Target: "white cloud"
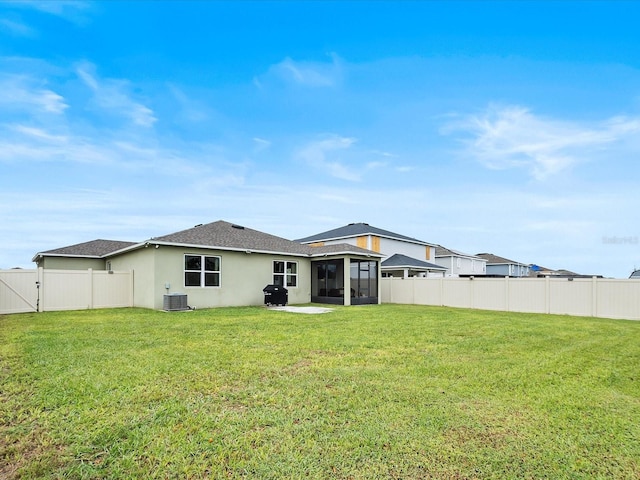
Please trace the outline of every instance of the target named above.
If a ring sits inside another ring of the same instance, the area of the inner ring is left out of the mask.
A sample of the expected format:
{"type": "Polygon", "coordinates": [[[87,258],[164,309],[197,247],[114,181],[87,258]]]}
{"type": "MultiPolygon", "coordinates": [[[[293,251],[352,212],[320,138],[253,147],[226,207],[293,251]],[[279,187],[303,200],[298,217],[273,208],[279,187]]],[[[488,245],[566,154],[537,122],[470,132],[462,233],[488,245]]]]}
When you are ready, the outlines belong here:
{"type": "Polygon", "coordinates": [[[277,79],[286,83],[308,87],[333,87],[337,85],[341,82],[343,75],[343,70],[342,62],[337,55],[333,54],[331,57],[331,62],[295,61],[288,57],[276,64],[271,66],[266,74],[260,77],[254,78],[254,84],[261,88],[268,79],[273,78],[277,79]]]}
{"type": "Polygon", "coordinates": [[[384,167],[388,165],[388,163],[387,162],[373,161],[368,163],[367,162],[366,168],[369,169],[376,169],[384,167]]]}
{"type": "Polygon", "coordinates": [[[190,123],[200,123],[209,119],[210,115],[208,109],[198,102],[189,97],[184,91],[174,85],[170,84],[168,86],[170,91],[179,104],[181,109],[179,113],[180,118],[190,123]]]}
{"type": "Polygon", "coordinates": [[[361,180],[361,175],[345,164],[343,160],[337,156],[337,152],[343,152],[349,149],[357,141],[353,138],[344,137],[338,136],[332,136],[323,140],[313,141],[298,151],[297,156],[313,168],[336,178],[351,181],[357,181],[361,180]]]}
{"type": "Polygon", "coordinates": [[[86,62],[77,67],[76,71],[78,75],[83,81],[93,92],[96,105],[103,110],[129,119],[133,124],[145,127],[151,127],[157,120],[152,109],[134,100],[128,92],[129,88],[129,82],[125,80],[115,79],[99,79],[95,71],[95,66],[86,62]]]}
{"type": "Polygon", "coordinates": [[[67,142],[68,138],[65,136],[52,134],[40,128],[33,127],[22,125],[15,125],[10,127],[15,131],[22,134],[33,137],[38,140],[42,140],[51,143],[62,144],[67,142]]]}
{"type": "Polygon", "coordinates": [[[636,118],[616,117],[592,126],[535,115],[529,109],[519,106],[490,106],[483,114],[466,116],[460,121],[448,124],[441,132],[466,131],[472,138],[466,141],[467,145],[466,153],[490,169],[504,169],[517,167],[526,168],[535,179],[543,180],[590,158],[592,149],[607,148],[631,135],[640,131],[640,120],[636,118]]]}
{"type": "Polygon", "coordinates": [[[271,146],[271,142],[265,139],[260,138],[258,137],[254,137],[253,140],[255,145],[254,150],[254,152],[259,152],[267,149],[271,146]]]}
{"type": "Polygon", "coordinates": [[[86,14],[94,7],[90,2],[79,0],[19,0],[5,2],[6,6],[16,8],[33,10],[58,17],[78,25],[83,25],[87,23],[87,18],[86,14]]]}
{"type": "Polygon", "coordinates": [[[12,35],[22,37],[26,37],[28,38],[38,36],[35,30],[21,21],[4,18],[5,19],[0,19],[0,30],[4,31],[12,35]]]}
{"type": "Polygon", "coordinates": [[[5,75],[0,78],[0,104],[9,109],[15,109],[23,112],[32,113],[44,112],[56,114],[61,114],[68,106],[62,96],[51,90],[43,87],[39,82],[32,78],[24,75],[5,75]]]}

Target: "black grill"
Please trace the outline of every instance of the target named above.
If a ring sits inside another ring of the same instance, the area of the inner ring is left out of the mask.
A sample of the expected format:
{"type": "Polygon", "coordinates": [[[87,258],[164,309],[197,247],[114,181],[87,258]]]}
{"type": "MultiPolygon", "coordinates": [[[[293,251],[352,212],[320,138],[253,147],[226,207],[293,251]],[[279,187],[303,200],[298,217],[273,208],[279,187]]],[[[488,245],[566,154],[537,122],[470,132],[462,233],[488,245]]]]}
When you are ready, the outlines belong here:
{"type": "Polygon", "coordinates": [[[264,305],[286,305],[288,302],[288,290],[282,286],[276,285],[271,284],[266,286],[263,290],[264,296],[264,305]]]}

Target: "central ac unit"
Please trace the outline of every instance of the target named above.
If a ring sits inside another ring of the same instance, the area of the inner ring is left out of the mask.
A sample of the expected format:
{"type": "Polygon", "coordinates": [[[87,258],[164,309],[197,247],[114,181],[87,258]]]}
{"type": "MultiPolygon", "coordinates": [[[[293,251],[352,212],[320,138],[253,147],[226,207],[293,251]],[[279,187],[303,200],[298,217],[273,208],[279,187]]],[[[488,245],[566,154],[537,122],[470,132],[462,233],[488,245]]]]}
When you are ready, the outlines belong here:
{"type": "Polygon", "coordinates": [[[187,294],[176,294],[165,294],[163,300],[163,310],[168,311],[175,311],[188,310],[189,308],[187,302],[187,294]]]}

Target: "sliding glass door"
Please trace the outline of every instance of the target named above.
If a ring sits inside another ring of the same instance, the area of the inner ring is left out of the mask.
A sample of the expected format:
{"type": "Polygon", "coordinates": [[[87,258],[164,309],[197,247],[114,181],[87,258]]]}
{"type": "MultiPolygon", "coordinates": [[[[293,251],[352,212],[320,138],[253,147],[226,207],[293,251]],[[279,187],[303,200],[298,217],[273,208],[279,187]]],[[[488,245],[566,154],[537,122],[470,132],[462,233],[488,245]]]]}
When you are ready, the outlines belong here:
{"type": "Polygon", "coordinates": [[[312,292],[311,297],[312,302],[338,304],[344,304],[344,259],[338,259],[336,260],[325,260],[312,262],[312,292]]]}
{"type": "Polygon", "coordinates": [[[352,297],[351,304],[355,305],[362,304],[378,304],[378,262],[374,261],[360,260],[352,259],[350,263],[350,277],[352,297]]]}

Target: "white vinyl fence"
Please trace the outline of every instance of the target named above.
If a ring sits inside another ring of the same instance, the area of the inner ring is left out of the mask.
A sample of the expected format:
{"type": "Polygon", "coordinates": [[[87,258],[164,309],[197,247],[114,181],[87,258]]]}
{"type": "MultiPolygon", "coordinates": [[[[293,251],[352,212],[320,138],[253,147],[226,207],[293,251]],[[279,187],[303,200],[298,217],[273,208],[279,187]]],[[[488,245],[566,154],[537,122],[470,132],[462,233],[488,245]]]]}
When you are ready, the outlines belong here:
{"type": "Polygon", "coordinates": [[[398,278],[383,278],[381,282],[382,303],[433,305],[502,311],[560,314],[609,318],[640,320],[640,280],[587,278],[577,278],[570,280],[565,278],[426,278],[411,277],[406,279],[398,278]]]}
{"type": "Polygon", "coordinates": [[[63,310],[71,310],[133,306],[133,272],[112,272],[97,270],[45,270],[41,268],[35,270],[0,270],[0,314],[63,310]]]}

